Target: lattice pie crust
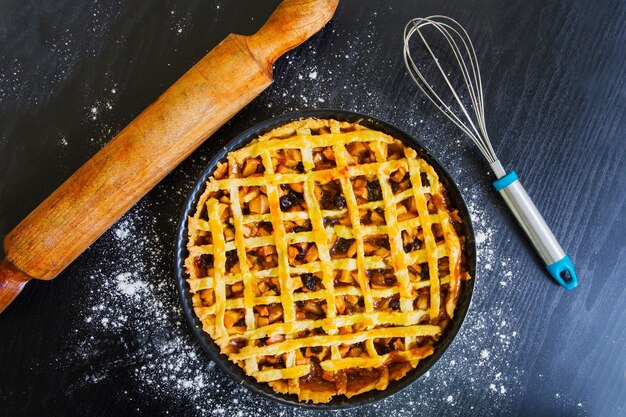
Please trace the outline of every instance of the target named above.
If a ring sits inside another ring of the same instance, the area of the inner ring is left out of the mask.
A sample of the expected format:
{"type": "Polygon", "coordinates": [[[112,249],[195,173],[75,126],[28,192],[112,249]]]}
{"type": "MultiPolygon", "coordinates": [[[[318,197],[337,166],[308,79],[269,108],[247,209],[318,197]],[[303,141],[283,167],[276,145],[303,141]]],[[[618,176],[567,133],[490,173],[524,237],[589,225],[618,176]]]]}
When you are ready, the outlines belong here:
{"type": "Polygon", "coordinates": [[[307,119],[286,124],[262,136],[244,148],[229,153],[227,162],[219,164],[200,198],[194,215],[188,219],[188,257],[185,262],[195,312],[207,332],[231,361],[238,364],[259,382],[266,382],[278,393],[294,393],[301,401],[328,402],[335,395],[353,396],[374,389],[384,390],[390,381],[398,380],[434,351],[434,345],[454,313],[463,281],[470,278],[465,269],[464,238],[456,210],[450,204],[434,169],[411,149],[398,140],[358,124],[332,120],[307,119]]]}

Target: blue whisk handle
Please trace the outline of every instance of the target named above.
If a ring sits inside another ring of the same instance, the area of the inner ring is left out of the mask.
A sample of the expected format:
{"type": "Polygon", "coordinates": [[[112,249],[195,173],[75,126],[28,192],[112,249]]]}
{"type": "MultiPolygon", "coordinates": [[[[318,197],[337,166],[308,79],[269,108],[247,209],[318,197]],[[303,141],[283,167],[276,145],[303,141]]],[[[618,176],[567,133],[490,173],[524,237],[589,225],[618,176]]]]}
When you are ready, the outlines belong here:
{"type": "Polygon", "coordinates": [[[554,235],[522,185],[515,171],[512,171],[492,183],[501,195],[544,262],[549,273],[560,285],[569,290],[575,288],[578,283],[577,276],[570,258],[565,253],[554,235]]]}

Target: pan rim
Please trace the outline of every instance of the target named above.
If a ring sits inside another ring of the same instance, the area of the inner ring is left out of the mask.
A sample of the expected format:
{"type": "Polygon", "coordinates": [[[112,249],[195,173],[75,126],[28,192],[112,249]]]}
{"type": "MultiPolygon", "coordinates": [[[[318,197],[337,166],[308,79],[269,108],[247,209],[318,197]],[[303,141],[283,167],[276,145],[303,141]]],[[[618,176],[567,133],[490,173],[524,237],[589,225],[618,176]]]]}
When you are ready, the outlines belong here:
{"type": "Polygon", "coordinates": [[[348,409],[375,403],[398,393],[417,381],[442,357],[453,342],[461,328],[470,308],[476,274],[476,254],[475,237],[470,214],[464,199],[452,177],[446,169],[422,143],[409,134],[394,126],[375,117],[355,112],[335,109],[311,109],[286,113],[266,120],[251,127],[236,136],[213,155],[197,179],[186,199],[180,216],[175,243],[175,269],[176,283],[186,321],[209,359],[216,363],[227,374],[251,391],[281,404],[299,408],[318,410],[335,410],[348,409]],[[452,320],[435,346],[435,352],[423,360],[399,380],[390,382],[386,390],[371,390],[348,399],[342,395],[334,396],[329,403],[319,404],[298,401],[297,396],[293,394],[288,395],[276,393],[269,385],[257,382],[254,378],[245,374],[242,368],[220,353],[219,348],[202,327],[193,309],[189,287],[184,269],[184,261],[187,256],[187,219],[195,210],[198,199],[206,187],[206,181],[214,171],[217,162],[222,161],[228,153],[246,145],[261,135],[279,126],[293,121],[312,117],[359,122],[374,129],[390,134],[412,148],[435,169],[463,220],[464,231],[467,237],[467,268],[472,277],[469,281],[464,281],[455,316],[452,320]]]}

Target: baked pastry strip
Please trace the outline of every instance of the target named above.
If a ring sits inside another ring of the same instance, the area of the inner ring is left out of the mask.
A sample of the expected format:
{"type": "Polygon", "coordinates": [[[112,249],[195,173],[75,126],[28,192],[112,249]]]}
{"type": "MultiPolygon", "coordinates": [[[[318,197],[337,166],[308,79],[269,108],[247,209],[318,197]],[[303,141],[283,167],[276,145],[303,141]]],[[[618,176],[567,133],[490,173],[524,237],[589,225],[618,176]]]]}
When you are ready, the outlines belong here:
{"type": "MultiPolygon", "coordinates": [[[[243,231],[242,212],[239,197],[239,190],[235,187],[231,187],[230,192],[231,209],[233,214],[233,220],[235,231],[235,241],[238,258],[243,261],[239,262],[241,274],[244,286],[243,291],[243,307],[245,310],[245,322],[247,330],[255,329],[256,325],[256,320],[253,309],[255,302],[255,297],[252,285],[253,277],[248,267],[245,240],[243,231]]],[[[245,369],[248,374],[258,371],[258,365],[256,357],[246,359],[245,369]]],[[[227,308],[229,303],[226,303],[227,308]]]]}
{"type": "Polygon", "coordinates": [[[215,284],[214,289],[216,302],[215,319],[216,333],[217,337],[227,337],[228,333],[224,325],[224,317],[226,306],[226,299],[225,288],[226,284],[224,279],[226,258],[225,243],[222,224],[219,219],[218,202],[215,198],[210,198],[207,203],[207,210],[212,237],[216,250],[214,257],[215,284]]]}
{"type": "MultiPolygon", "coordinates": [[[[360,222],[360,216],[357,201],[349,178],[340,178],[341,189],[346,201],[346,204],[351,223],[353,235],[357,245],[356,249],[357,261],[357,281],[361,290],[363,295],[366,312],[374,312],[373,299],[366,274],[364,248],[364,237],[360,222]]],[[[345,153],[347,153],[343,144],[336,144],[332,146],[338,169],[345,169],[347,165],[345,153]]],[[[365,345],[369,356],[374,358],[378,356],[372,339],[365,340],[365,345]]],[[[338,128],[336,125],[331,127],[331,131],[338,128]]]]}
{"type": "Polygon", "coordinates": [[[310,149],[329,146],[329,144],[338,145],[344,145],[355,142],[371,142],[383,140],[391,142],[388,136],[381,132],[370,130],[360,130],[352,132],[340,133],[338,124],[334,123],[330,125],[331,133],[327,134],[315,135],[308,134],[304,135],[298,134],[292,137],[284,139],[271,139],[257,142],[231,153],[237,162],[241,163],[247,158],[253,158],[273,151],[289,149],[299,149],[306,148],[310,149]]]}
{"type": "MultiPolygon", "coordinates": [[[[278,274],[281,289],[280,294],[284,317],[285,322],[295,322],[295,302],[293,298],[293,286],[290,277],[287,244],[285,237],[286,232],[282,218],[282,213],[280,207],[280,198],[277,185],[269,184],[266,185],[276,250],[278,254],[278,274]]],[[[261,156],[265,170],[269,175],[274,174],[274,168],[269,151],[265,151],[261,156]]],[[[289,393],[295,393],[299,392],[299,379],[288,379],[289,393]]],[[[286,352],[288,354],[284,364],[288,368],[294,366],[295,362],[295,351],[286,352]]],[[[285,334],[286,339],[292,338],[294,334],[285,334]]]]}
{"type": "MultiPolygon", "coordinates": [[[[392,354],[386,354],[373,358],[342,358],[338,360],[328,360],[320,362],[322,369],[326,371],[331,371],[335,372],[343,369],[359,367],[364,368],[376,368],[382,366],[392,358],[392,354]]],[[[305,376],[310,372],[310,365],[301,365],[286,369],[275,369],[255,372],[254,377],[260,382],[267,382],[281,379],[292,378],[297,378],[305,376]]],[[[408,361],[420,360],[432,354],[434,350],[432,346],[420,348],[416,348],[409,351],[398,352],[393,354],[397,359],[399,358],[408,361]]]]}
{"type": "Polygon", "coordinates": [[[441,328],[436,325],[412,325],[401,327],[387,327],[370,329],[350,334],[336,335],[318,335],[295,339],[291,339],[269,345],[260,347],[254,346],[247,346],[240,349],[239,352],[231,354],[231,359],[235,360],[239,360],[254,356],[278,355],[292,351],[297,348],[317,346],[329,346],[335,344],[352,344],[362,342],[376,338],[403,337],[406,335],[417,336],[434,336],[440,334],[441,328]]]}
{"type": "MultiPolygon", "coordinates": [[[[329,239],[336,235],[345,239],[355,238],[351,227],[342,225],[336,225],[331,227],[326,227],[324,230],[329,239]]],[[[290,232],[285,234],[285,238],[289,244],[307,242],[315,242],[315,236],[314,232],[300,232],[296,233],[290,232]]],[[[274,245],[274,236],[263,236],[261,237],[253,237],[245,239],[246,248],[250,249],[270,245],[274,245]]],[[[387,225],[361,225],[362,233],[367,236],[372,235],[384,235],[388,234],[387,225]]],[[[418,227],[421,225],[419,217],[415,217],[398,223],[398,229],[401,231],[418,227]]],[[[195,246],[190,249],[190,254],[196,256],[202,254],[213,254],[213,248],[211,244],[207,245],[195,246]]],[[[195,219],[190,221],[189,228],[201,231],[210,231],[208,222],[195,219]]],[[[270,221],[271,217],[256,219],[249,215],[242,215],[242,223],[245,224],[255,222],[270,221]]],[[[236,242],[232,241],[225,244],[225,251],[237,249],[236,242]]],[[[432,223],[440,223],[439,214],[428,214],[432,223]]],[[[283,220],[304,220],[284,215],[289,213],[284,213],[283,220]]],[[[328,215],[328,211],[319,210],[322,217],[333,217],[328,215]]],[[[358,210],[369,209],[368,205],[363,204],[358,206],[358,210]]],[[[347,213],[342,213],[337,217],[340,217],[347,213]]],[[[395,204],[400,203],[397,200],[395,204]]],[[[383,204],[380,208],[384,208],[383,204]]]]}
{"type": "MultiPolygon", "coordinates": [[[[334,276],[328,240],[328,235],[323,222],[321,208],[314,192],[315,188],[315,182],[307,180],[304,184],[304,196],[311,223],[313,237],[313,241],[316,245],[321,266],[322,272],[322,282],[324,286],[323,294],[326,301],[326,324],[325,329],[328,334],[337,334],[338,329],[335,325],[334,319],[336,315],[334,276]]],[[[310,148],[300,148],[305,173],[311,172],[314,167],[313,156],[310,148]]],[[[341,356],[337,346],[331,346],[331,359],[339,359],[341,356]]],[[[310,134],[310,129],[298,129],[298,135],[306,134],[310,134]]]]}
{"type": "MultiPolygon", "coordinates": [[[[324,290],[312,292],[294,294],[294,301],[303,301],[324,298],[325,292],[324,290]]],[[[392,296],[399,293],[399,289],[395,287],[383,289],[371,289],[372,296],[376,298],[383,298],[392,296]]],[[[362,296],[361,288],[349,287],[335,288],[335,295],[340,296],[349,295],[362,296]]],[[[262,296],[255,298],[256,303],[261,305],[280,303],[280,296],[262,296]]],[[[244,308],[244,303],[242,299],[226,300],[227,309],[244,308]]],[[[430,281],[419,281],[413,284],[415,289],[425,288],[430,286],[430,281]]],[[[204,314],[215,314],[215,306],[209,307],[200,307],[204,314]]],[[[449,274],[439,280],[441,285],[447,285],[450,281],[449,274]]],[[[356,313],[353,317],[360,317],[356,313]]],[[[203,289],[211,288],[213,287],[203,287],[203,289]]]]}
{"type": "Polygon", "coordinates": [[[407,159],[400,159],[382,162],[378,162],[356,166],[347,166],[309,172],[308,174],[288,173],[275,173],[267,174],[262,177],[231,178],[218,180],[210,179],[207,188],[209,192],[227,189],[233,186],[239,187],[248,186],[264,186],[268,184],[276,186],[283,184],[287,184],[302,183],[306,181],[315,181],[323,184],[335,179],[347,179],[369,174],[372,172],[377,172],[382,168],[393,171],[402,167],[406,168],[407,164],[407,159]]]}
{"type": "Polygon", "coordinates": [[[449,214],[443,210],[439,210],[438,212],[446,245],[446,250],[449,262],[449,291],[446,302],[446,312],[449,317],[453,318],[460,287],[459,266],[461,258],[460,244],[459,239],[453,226],[451,223],[449,214]]]}
{"type": "MultiPolygon", "coordinates": [[[[416,205],[421,223],[429,268],[430,288],[430,305],[429,309],[431,320],[433,320],[439,316],[440,304],[440,284],[438,274],[438,257],[435,255],[436,243],[432,230],[432,225],[424,195],[413,188],[416,205]]],[[[416,153],[413,149],[405,148],[405,155],[409,163],[409,171],[412,184],[417,184],[418,189],[422,187],[420,164],[416,158],[416,153]]],[[[434,195],[435,178],[427,173],[430,185],[431,195],[434,195]]]]}

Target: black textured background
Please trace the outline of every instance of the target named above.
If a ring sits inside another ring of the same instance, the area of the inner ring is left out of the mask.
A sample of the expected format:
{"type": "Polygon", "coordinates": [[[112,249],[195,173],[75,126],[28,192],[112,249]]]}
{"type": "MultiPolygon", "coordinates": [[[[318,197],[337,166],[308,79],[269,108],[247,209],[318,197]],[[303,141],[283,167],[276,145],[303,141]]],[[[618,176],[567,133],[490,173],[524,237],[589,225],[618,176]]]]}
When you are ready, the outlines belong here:
{"type": "MultiPolygon", "coordinates": [[[[487,224],[478,229],[491,234],[483,258],[496,260],[477,274],[476,295],[466,332],[424,380],[378,406],[362,408],[362,414],[433,415],[573,415],[618,416],[626,412],[626,319],[625,306],[626,234],[624,198],[626,194],[624,88],[626,7],[623,1],[396,1],[390,2],[343,0],[333,21],[318,35],[283,58],[275,65],[275,83],[227,124],[147,196],[132,212],[135,238],[145,240],[158,235],[162,256],[146,256],[146,279],[164,283],[157,295],[167,306],[177,306],[172,263],[176,222],[186,194],[213,150],[238,133],[271,116],[303,108],[329,107],[370,113],[417,136],[445,163],[468,198],[480,206],[487,224]],[[581,285],[568,293],[551,283],[499,197],[491,189],[487,166],[462,136],[423,101],[402,67],[401,32],[408,18],[436,13],[452,15],[465,25],[478,48],[486,96],[487,122],[496,151],[507,167],[515,169],[577,267],[581,285]],[[487,328],[476,343],[493,352],[500,347],[487,319],[500,311],[518,336],[499,359],[498,368],[507,383],[507,395],[495,398],[488,387],[497,377],[482,371],[472,337],[484,318],[487,328]],[[501,285],[505,271],[514,273],[506,286],[501,285]],[[464,366],[444,372],[444,367],[464,361],[464,366]]],[[[0,238],[4,235],[107,141],[228,33],[252,34],[270,14],[277,1],[172,1],[0,0],[0,238]]],[[[96,268],[100,276],[115,275],[126,258],[110,231],[53,282],[32,282],[0,317],[0,415],[177,415],[186,412],[229,414],[240,408],[244,414],[292,414],[296,412],[243,392],[213,369],[207,371],[223,390],[206,390],[211,406],[202,405],[205,399],[147,390],[133,373],[138,365],[172,359],[144,355],[142,348],[168,336],[134,324],[121,330],[95,332],[82,324],[98,284],[88,278],[96,268]],[[97,353],[85,356],[72,354],[72,347],[91,336],[97,353]],[[84,377],[106,369],[104,378],[84,377]]],[[[175,307],[169,316],[173,330],[188,337],[190,333],[175,307]]]]}

